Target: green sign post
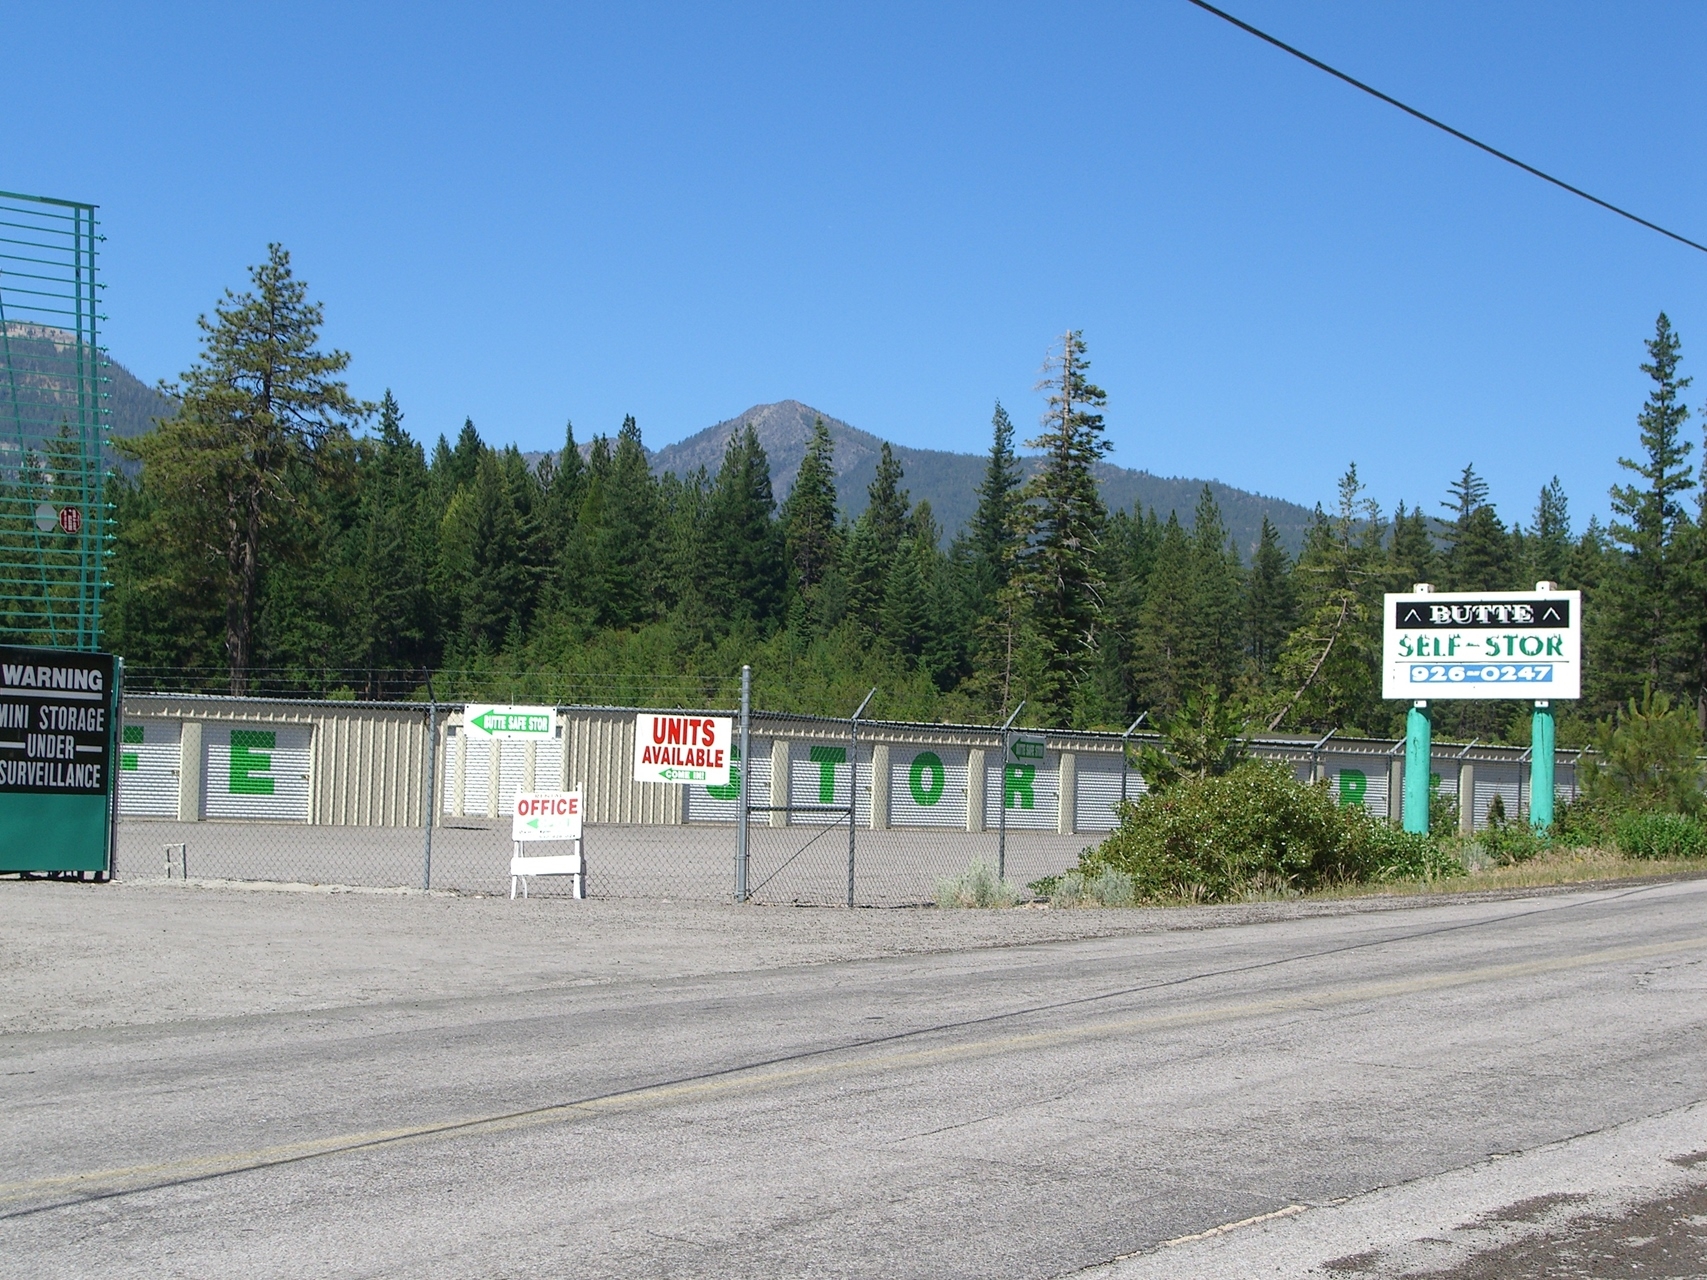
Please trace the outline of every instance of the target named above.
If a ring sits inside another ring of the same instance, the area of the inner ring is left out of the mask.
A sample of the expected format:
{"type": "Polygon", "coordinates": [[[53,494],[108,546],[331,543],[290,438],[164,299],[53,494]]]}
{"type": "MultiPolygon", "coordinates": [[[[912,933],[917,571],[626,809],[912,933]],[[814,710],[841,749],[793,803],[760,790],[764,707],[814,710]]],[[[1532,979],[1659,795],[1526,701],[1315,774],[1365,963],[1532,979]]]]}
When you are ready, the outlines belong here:
{"type": "Polygon", "coordinates": [[[111,655],[48,649],[0,646],[0,843],[0,873],[93,873],[100,879],[111,873],[115,799],[114,770],[122,664],[111,655]]]}
{"type": "Polygon", "coordinates": [[[1552,700],[1579,698],[1581,681],[1581,593],[1559,590],[1553,582],[1538,582],[1533,592],[1434,592],[1430,584],[1416,584],[1411,593],[1384,596],[1383,696],[1413,701],[1407,719],[1403,826],[1407,832],[1427,833],[1431,758],[1429,702],[1438,699],[1505,699],[1533,701],[1529,821],[1540,831],[1552,826],[1554,807],[1555,742],[1552,700]]]}

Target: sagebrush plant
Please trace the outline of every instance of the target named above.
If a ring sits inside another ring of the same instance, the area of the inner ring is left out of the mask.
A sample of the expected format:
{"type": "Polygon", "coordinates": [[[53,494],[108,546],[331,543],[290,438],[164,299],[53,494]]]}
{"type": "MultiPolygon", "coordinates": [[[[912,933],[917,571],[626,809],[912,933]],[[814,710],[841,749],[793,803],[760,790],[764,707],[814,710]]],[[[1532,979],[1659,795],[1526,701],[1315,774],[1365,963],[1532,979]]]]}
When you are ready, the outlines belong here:
{"type": "Polygon", "coordinates": [[[973,861],[959,876],[939,879],[935,887],[935,896],[938,906],[945,908],[987,908],[1012,906],[1019,898],[1019,889],[1011,883],[999,878],[994,868],[986,860],[973,861]]]}
{"type": "Polygon", "coordinates": [[[1682,814],[1650,811],[1626,813],[1613,823],[1614,838],[1619,851],[1624,857],[1648,860],[1693,859],[1707,857],[1707,829],[1698,819],[1682,814]]]}
{"type": "Polygon", "coordinates": [[[1101,871],[1090,877],[1079,871],[1074,870],[1050,879],[1046,886],[1033,885],[1034,889],[1046,887],[1046,895],[1051,905],[1057,907],[1073,907],[1087,905],[1122,907],[1133,905],[1136,899],[1135,885],[1130,875],[1111,867],[1104,867],[1101,871]]]}
{"type": "Polygon", "coordinates": [[[1221,776],[1187,777],[1124,808],[1119,828],[1100,844],[1082,853],[1076,870],[1087,884],[1109,868],[1131,877],[1135,901],[1230,901],[1254,893],[1271,897],[1340,883],[1439,877],[1463,873],[1462,863],[1426,836],[1409,836],[1356,806],[1340,806],[1324,784],[1304,784],[1282,766],[1266,761],[1245,761],[1221,776]]]}

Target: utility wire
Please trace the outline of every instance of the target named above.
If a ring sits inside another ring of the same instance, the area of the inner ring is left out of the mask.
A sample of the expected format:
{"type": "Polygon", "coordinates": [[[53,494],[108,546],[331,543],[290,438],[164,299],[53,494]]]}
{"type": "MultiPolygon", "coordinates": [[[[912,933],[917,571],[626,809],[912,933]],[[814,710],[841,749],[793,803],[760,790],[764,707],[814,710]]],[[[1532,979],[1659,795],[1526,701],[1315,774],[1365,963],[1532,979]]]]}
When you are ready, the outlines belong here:
{"type": "Polygon", "coordinates": [[[1480,150],[1587,201],[1696,250],[1707,252],[1707,246],[1676,233],[1551,175],[1469,135],[1331,66],[1203,0],[1187,0],[1193,5],[1328,74],[1480,150]]]}

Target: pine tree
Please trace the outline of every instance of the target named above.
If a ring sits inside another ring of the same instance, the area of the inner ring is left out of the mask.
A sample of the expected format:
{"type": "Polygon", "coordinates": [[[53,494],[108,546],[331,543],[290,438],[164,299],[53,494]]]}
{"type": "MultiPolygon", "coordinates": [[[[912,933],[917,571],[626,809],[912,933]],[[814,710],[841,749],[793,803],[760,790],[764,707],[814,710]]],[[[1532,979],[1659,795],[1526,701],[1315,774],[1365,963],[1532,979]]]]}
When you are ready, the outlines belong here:
{"type": "MultiPolygon", "coordinates": [[[[1418,583],[1436,584],[1441,568],[1428,520],[1420,506],[1407,512],[1402,500],[1395,511],[1387,557],[1389,566],[1388,589],[1397,592],[1408,592],[1418,583]]],[[[1444,589],[1444,579],[1438,584],[1444,589]]]]}
{"type": "Polygon", "coordinates": [[[906,535],[910,495],[899,486],[904,473],[888,442],[882,443],[876,475],[868,488],[868,504],[852,527],[846,540],[843,565],[847,586],[847,612],[855,621],[874,630],[879,628],[887,578],[895,566],[902,539],[906,535]]]}
{"type": "Polygon", "coordinates": [[[821,418],[815,420],[812,440],[801,463],[793,487],[781,510],[788,561],[794,589],[804,596],[810,594],[823,579],[838,553],[837,498],[833,466],[833,440],[821,418]]]}
{"type": "Polygon", "coordinates": [[[992,442],[984,477],[978,488],[978,504],[967,533],[973,555],[975,608],[987,608],[997,592],[1009,585],[1019,544],[1014,521],[1023,474],[1013,446],[1014,427],[1006,411],[998,400],[992,416],[992,442]]]}
{"type": "Polygon", "coordinates": [[[1203,679],[1194,645],[1196,595],[1192,543],[1172,511],[1162,528],[1137,625],[1133,648],[1134,677],[1140,706],[1155,716],[1169,715],[1181,708],[1203,679]]]}
{"type": "Polygon", "coordinates": [[[1569,586],[1569,572],[1573,543],[1567,497],[1558,477],[1554,476],[1548,485],[1541,489],[1526,541],[1527,549],[1525,576],[1531,583],[1519,583],[1520,587],[1541,581],[1551,581],[1569,586]]]}
{"type": "Polygon", "coordinates": [[[708,601],[718,616],[732,624],[749,623],[766,626],[780,619],[787,580],[781,530],[774,519],[775,508],[768,459],[750,423],[731,435],[715,484],[707,498],[706,524],[711,562],[705,565],[708,601]]]}
{"type": "Polygon", "coordinates": [[[1244,594],[1244,639],[1246,653],[1258,680],[1266,678],[1296,622],[1297,602],[1290,557],[1280,542],[1278,531],[1265,513],[1257,546],[1246,578],[1244,594]]]}
{"type": "Polygon", "coordinates": [[[1679,376],[1680,342],[1663,311],[1646,346],[1650,360],[1640,366],[1654,383],[1637,421],[1644,455],[1640,461],[1620,457],[1619,464],[1642,482],[1612,487],[1611,504],[1616,518],[1608,531],[1620,550],[1600,594],[1593,701],[1608,710],[1640,694],[1644,686],[1677,694],[1689,683],[1682,670],[1688,662],[1687,622],[1681,615],[1683,547],[1678,534],[1689,523],[1679,497],[1695,485],[1687,459],[1693,445],[1679,434],[1689,412],[1681,397],[1692,379],[1679,376]]]}
{"type": "Polygon", "coordinates": [[[265,263],[250,269],[252,291],[239,295],[227,291],[212,320],[201,317],[202,351],[195,365],[183,375],[178,414],[130,445],[144,465],[145,483],[160,495],[160,511],[171,513],[155,530],[180,559],[219,562],[230,691],[236,695],[247,691],[256,648],[256,625],[266,561],[297,533],[292,516],[305,509],[303,495],[318,465],[347,446],[350,428],[373,409],[352,397],[340,376],[348,366],[348,353],[317,349],[323,308],[309,300],[307,285],[293,276],[288,251],[272,243],[265,263]]]}
{"type": "Polygon", "coordinates": [[[1198,671],[1196,693],[1227,694],[1239,667],[1242,651],[1242,572],[1212,491],[1206,483],[1201,493],[1194,515],[1191,562],[1194,592],[1192,615],[1194,663],[1198,671]]]}
{"type": "Polygon", "coordinates": [[[1351,729],[1367,725],[1385,710],[1380,703],[1379,660],[1381,642],[1382,524],[1378,507],[1366,497],[1354,464],[1340,480],[1337,508],[1332,518],[1318,511],[1298,564],[1301,623],[1290,636],[1275,667],[1275,710],[1267,725],[1272,730],[1287,725],[1351,729]]]}
{"type": "Polygon", "coordinates": [[[1036,678],[1031,694],[1050,723],[1068,723],[1081,686],[1095,659],[1104,585],[1098,573],[1099,544],[1107,516],[1095,480],[1094,467],[1111,447],[1103,435],[1103,415],[1091,411],[1106,405],[1106,392],[1087,381],[1088,363],[1082,331],[1071,331],[1046,364],[1046,377],[1039,387],[1050,392],[1041,435],[1027,443],[1042,452],[1039,468],[1023,488],[1016,524],[1026,537],[1015,579],[1038,649],[1034,658],[1036,678]]]}

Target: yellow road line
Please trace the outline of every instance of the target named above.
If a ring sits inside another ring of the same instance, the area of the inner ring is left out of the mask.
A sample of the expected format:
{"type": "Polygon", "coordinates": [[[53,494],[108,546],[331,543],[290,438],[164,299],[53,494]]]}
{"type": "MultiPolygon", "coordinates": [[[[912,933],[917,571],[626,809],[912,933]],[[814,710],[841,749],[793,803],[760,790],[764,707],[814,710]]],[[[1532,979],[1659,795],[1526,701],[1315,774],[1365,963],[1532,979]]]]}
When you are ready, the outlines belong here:
{"type": "Polygon", "coordinates": [[[996,1036],[954,1045],[886,1050],[835,1060],[835,1050],[824,1051],[828,1060],[767,1068],[738,1069],[717,1077],[637,1088],[591,1099],[494,1116],[477,1116],[435,1124],[363,1131],[282,1145],[0,1184],[0,1206],[57,1194],[76,1198],[143,1189],[148,1186],[266,1168],[334,1154],[441,1137],[500,1132],[604,1114],[699,1101],[737,1093],[784,1087],[814,1079],[903,1070],[1137,1032],[1162,1030],[1352,1004],[1650,958],[1707,948],[1707,935],[1672,942],[1610,948],[1549,959],[1484,966],[1438,974],[1320,989],[1293,995],[1165,1013],[1109,1019],[1076,1027],[996,1036]]]}

